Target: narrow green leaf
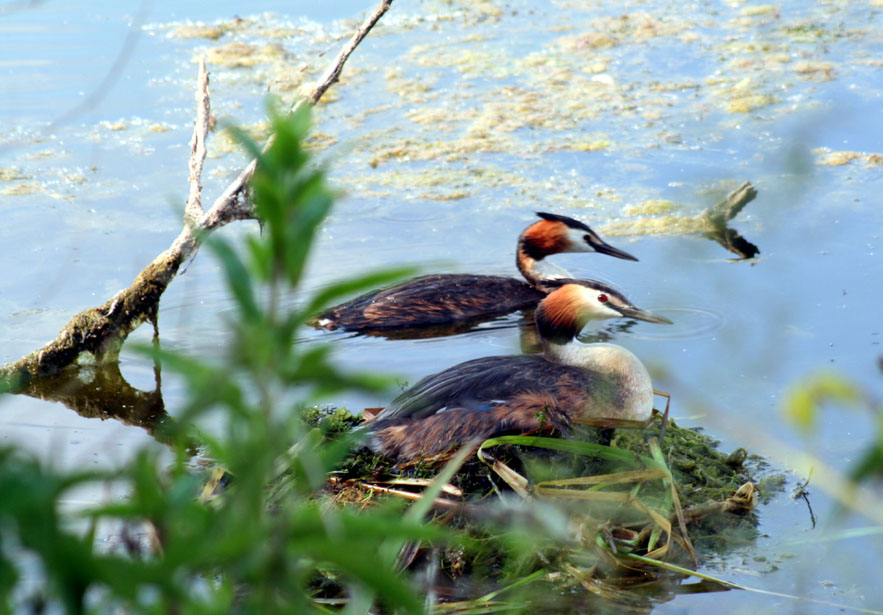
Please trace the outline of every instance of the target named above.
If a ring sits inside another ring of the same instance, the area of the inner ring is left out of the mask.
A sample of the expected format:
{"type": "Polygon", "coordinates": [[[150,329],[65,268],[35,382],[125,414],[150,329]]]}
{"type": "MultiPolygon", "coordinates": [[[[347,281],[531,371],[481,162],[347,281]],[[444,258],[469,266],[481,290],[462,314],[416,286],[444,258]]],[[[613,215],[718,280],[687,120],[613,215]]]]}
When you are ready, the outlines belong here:
{"type": "Polygon", "coordinates": [[[533,436],[502,436],[489,439],[482,443],[480,450],[495,446],[508,444],[513,445],[528,446],[553,450],[588,456],[594,456],[628,465],[632,467],[639,467],[653,465],[652,458],[641,455],[628,451],[600,444],[564,439],[533,436]]]}
{"type": "Polygon", "coordinates": [[[223,266],[228,285],[237,301],[237,305],[246,322],[254,322],[261,319],[261,312],[257,303],[249,274],[243,263],[231,248],[225,241],[213,238],[208,244],[220,260],[223,266]]]}

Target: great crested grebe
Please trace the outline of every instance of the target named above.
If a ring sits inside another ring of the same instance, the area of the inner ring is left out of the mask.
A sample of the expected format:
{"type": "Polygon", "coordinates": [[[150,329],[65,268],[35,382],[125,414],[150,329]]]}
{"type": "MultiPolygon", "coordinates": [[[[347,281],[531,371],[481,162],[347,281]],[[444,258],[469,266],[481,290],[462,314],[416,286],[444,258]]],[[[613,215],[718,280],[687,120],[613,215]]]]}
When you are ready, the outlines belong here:
{"type": "Polygon", "coordinates": [[[530,225],[518,237],[516,265],[528,283],[511,277],[488,275],[452,274],[425,275],[384,289],[371,292],[329,309],[312,322],[318,328],[366,332],[443,326],[473,321],[535,306],[548,293],[543,282],[571,277],[570,273],[544,260],[547,256],[567,252],[596,252],[634,261],[639,259],[606,243],[586,224],[566,216],[537,212],[541,220],[530,225]]]}
{"type": "Polygon", "coordinates": [[[525,432],[550,424],[562,430],[573,421],[603,419],[644,421],[653,414],[653,389],[648,371],[634,354],[622,347],[607,343],[582,344],[576,337],[589,320],[626,317],[654,323],[671,324],[668,319],[637,308],[618,291],[598,281],[566,279],[548,283],[557,287],[540,303],[534,316],[543,347],[543,355],[485,357],[465,362],[425,378],[399,396],[369,421],[369,446],[379,453],[405,459],[441,452],[455,445],[508,432],[525,432]]]}

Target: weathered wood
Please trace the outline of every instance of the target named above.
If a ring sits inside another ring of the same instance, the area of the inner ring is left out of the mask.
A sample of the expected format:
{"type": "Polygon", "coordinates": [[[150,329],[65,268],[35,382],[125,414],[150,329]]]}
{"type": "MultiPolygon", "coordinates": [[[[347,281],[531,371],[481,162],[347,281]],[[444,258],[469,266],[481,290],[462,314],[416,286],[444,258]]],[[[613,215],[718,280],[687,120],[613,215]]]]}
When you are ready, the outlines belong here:
{"type": "Polygon", "coordinates": [[[759,248],[745,239],[736,231],[727,226],[728,222],[741,212],[743,208],[757,196],[757,190],[750,182],[746,181],[713,206],[705,210],[699,215],[709,229],[703,234],[710,239],[713,239],[729,251],[734,253],[745,259],[752,258],[759,253],[759,248]]]}
{"type": "Polygon", "coordinates": [[[708,222],[711,226],[716,227],[724,226],[732,219],[741,212],[743,208],[757,196],[757,190],[749,181],[745,181],[741,185],[731,192],[722,200],[706,210],[701,214],[708,222]]]}

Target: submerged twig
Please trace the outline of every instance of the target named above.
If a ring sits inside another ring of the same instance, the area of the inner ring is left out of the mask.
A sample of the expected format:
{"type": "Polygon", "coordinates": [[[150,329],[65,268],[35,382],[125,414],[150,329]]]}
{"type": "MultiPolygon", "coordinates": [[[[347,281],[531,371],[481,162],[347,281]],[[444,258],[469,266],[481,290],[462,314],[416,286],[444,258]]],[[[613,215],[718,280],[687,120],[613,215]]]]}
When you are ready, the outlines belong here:
{"type": "Polygon", "coordinates": [[[816,519],[809,498],[809,492],[807,488],[811,478],[811,471],[810,474],[803,483],[800,483],[795,489],[792,495],[793,499],[802,498],[806,503],[810,517],[812,529],[816,528],[816,519]]]}
{"type": "Polygon", "coordinates": [[[758,501],[757,490],[753,483],[749,482],[743,484],[734,494],[723,501],[710,501],[703,504],[695,505],[683,510],[683,519],[688,523],[692,523],[714,514],[723,513],[747,514],[756,508],[758,501]]]}
{"type": "Polygon", "coordinates": [[[691,576],[719,584],[728,588],[741,590],[764,595],[784,598],[807,603],[833,607],[840,610],[845,610],[872,615],[883,615],[883,611],[828,601],[761,589],[739,584],[698,571],[690,570],[672,563],[653,559],[633,553],[628,553],[624,557],[649,565],[666,569],[687,576],[691,576]]]}
{"type": "Polygon", "coordinates": [[[724,199],[702,212],[699,216],[710,229],[703,235],[716,241],[725,248],[745,259],[755,257],[759,252],[759,248],[746,240],[737,232],[727,226],[728,222],[734,218],[745,206],[757,196],[757,190],[750,182],[746,181],[727,195],[724,199]]]}

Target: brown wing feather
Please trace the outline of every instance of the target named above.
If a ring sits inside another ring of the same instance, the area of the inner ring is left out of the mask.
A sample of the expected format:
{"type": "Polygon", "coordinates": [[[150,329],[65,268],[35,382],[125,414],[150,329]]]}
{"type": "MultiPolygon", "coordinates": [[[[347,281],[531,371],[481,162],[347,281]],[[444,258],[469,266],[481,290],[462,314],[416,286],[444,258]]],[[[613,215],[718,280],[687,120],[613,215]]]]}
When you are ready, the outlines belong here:
{"type": "Polygon", "coordinates": [[[547,423],[562,427],[581,414],[586,406],[592,402],[593,387],[599,377],[591,372],[546,361],[540,357],[513,356],[509,357],[488,357],[467,362],[435,375],[426,378],[394,400],[372,423],[371,448],[388,455],[408,458],[439,452],[474,439],[482,440],[502,433],[530,431],[547,423]]]}
{"type": "Polygon", "coordinates": [[[361,331],[438,326],[503,314],[520,309],[535,306],[546,294],[517,279],[508,277],[449,274],[437,274],[419,277],[394,286],[369,293],[328,310],[318,318],[324,322],[323,328],[361,331]]]}
{"type": "Polygon", "coordinates": [[[381,421],[373,425],[371,444],[373,449],[388,456],[410,459],[444,451],[452,447],[507,433],[522,433],[551,424],[559,428],[566,427],[571,415],[579,412],[586,399],[586,392],[579,387],[561,386],[555,395],[545,391],[525,391],[485,411],[458,407],[448,409],[423,419],[381,421]]]}
{"type": "Polygon", "coordinates": [[[498,356],[484,357],[465,362],[424,378],[397,397],[377,416],[377,420],[394,418],[417,419],[427,417],[447,407],[460,407],[481,411],[498,402],[529,391],[544,391],[556,397],[560,394],[561,386],[579,386],[584,389],[591,388],[594,378],[591,372],[575,367],[566,366],[548,361],[539,355],[523,356],[498,356]]]}

